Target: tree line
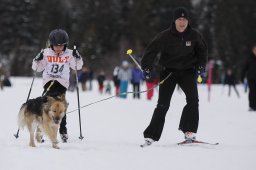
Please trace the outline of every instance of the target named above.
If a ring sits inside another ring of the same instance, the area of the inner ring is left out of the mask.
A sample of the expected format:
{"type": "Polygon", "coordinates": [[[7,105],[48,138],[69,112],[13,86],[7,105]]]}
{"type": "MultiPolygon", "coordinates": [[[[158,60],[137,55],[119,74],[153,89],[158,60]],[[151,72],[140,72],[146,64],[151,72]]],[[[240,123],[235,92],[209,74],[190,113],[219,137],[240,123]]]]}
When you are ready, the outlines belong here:
{"type": "Polygon", "coordinates": [[[76,45],[83,56],[86,64],[96,71],[102,67],[107,73],[111,73],[115,65],[119,65],[123,59],[129,60],[125,52],[129,48],[133,49],[135,57],[139,60],[146,46],[157,33],[169,27],[172,22],[172,14],[174,9],[179,6],[183,6],[189,9],[191,17],[191,25],[195,28],[202,32],[207,41],[209,48],[209,58],[220,62],[219,67],[226,67],[239,68],[243,58],[249,55],[250,49],[256,38],[255,30],[256,24],[256,13],[254,9],[256,5],[256,1],[252,0],[243,1],[241,0],[203,0],[193,3],[196,1],[178,0],[141,0],[137,1],[133,0],[85,0],[81,1],[77,0],[45,0],[44,2],[37,0],[1,0],[0,7],[0,24],[1,28],[0,35],[0,50],[1,62],[7,67],[11,75],[16,76],[23,76],[32,75],[31,64],[32,60],[39,51],[47,46],[47,42],[50,31],[56,28],[64,28],[69,34],[70,40],[69,47],[76,45]]]}

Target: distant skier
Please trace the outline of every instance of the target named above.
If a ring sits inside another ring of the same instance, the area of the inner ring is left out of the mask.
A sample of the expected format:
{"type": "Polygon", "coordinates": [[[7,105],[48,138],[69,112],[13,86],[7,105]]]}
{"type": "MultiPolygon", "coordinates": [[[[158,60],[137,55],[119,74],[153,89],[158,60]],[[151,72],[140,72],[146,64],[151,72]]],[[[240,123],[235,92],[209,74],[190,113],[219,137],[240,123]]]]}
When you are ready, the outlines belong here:
{"type": "Polygon", "coordinates": [[[249,99],[249,111],[256,111],[256,43],[252,48],[252,54],[248,57],[246,59],[242,69],[241,77],[241,81],[244,82],[245,80],[245,76],[247,79],[249,91],[248,97],[249,99]]]}
{"type": "Polygon", "coordinates": [[[183,132],[187,141],[192,141],[196,139],[195,133],[197,133],[199,118],[199,110],[198,108],[199,104],[198,92],[196,80],[198,75],[204,76],[206,61],[207,63],[207,46],[201,34],[189,26],[189,17],[187,9],[180,7],[174,10],[173,22],[170,28],[158,34],[149,44],[146,49],[142,59],[141,64],[145,77],[149,78],[156,57],[160,54],[159,63],[164,67],[160,74],[160,81],[167,77],[171,72],[172,74],[159,88],[159,94],[158,103],[154,111],[150,124],[144,131],[145,145],[151,145],[154,141],[158,141],[161,136],[165,121],[165,117],[170,105],[171,98],[177,83],[185,94],[187,103],[183,109],[179,126],[179,130],[183,132]]]}
{"type": "Polygon", "coordinates": [[[231,94],[231,87],[233,87],[236,94],[237,94],[237,95],[239,99],[240,97],[239,93],[236,87],[237,80],[236,79],[236,78],[233,73],[231,69],[227,69],[227,72],[225,76],[225,83],[223,83],[228,85],[228,96],[232,95],[231,94]]]}

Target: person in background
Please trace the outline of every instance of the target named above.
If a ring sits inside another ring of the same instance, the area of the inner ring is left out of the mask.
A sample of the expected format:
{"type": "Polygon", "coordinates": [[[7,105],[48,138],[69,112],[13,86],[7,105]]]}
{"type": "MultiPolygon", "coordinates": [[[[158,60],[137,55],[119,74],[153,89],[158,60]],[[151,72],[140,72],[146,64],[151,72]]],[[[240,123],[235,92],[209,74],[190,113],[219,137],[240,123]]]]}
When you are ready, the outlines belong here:
{"type": "Polygon", "coordinates": [[[236,83],[237,83],[236,79],[232,71],[232,69],[227,69],[227,71],[225,77],[225,84],[229,85],[228,86],[228,96],[232,95],[231,94],[231,87],[233,87],[239,99],[240,97],[239,93],[236,87],[236,83]]]}
{"type": "Polygon", "coordinates": [[[244,89],[244,93],[247,93],[248,89],[248,83],[247,78],[245,78],[243,83],[244,89]]]}
{"type": "Polygon", "coordinates": [[[7,87],[11,87],[12,85],[11,80],[10,82],[10,77],[8,73],[7,72],[3,79],[3,86],[7,87]]]}
{"type": "Polygon", "coordinates": [[[97,77],[98,85],[98,89],[100,94],[103,94],[104,84],[105,78],[106,80],[105,76],[105,72],[103,70],[101,71],[100,72],[100,73],[97,77]]]}
{"type": "Polygon", "coordinates": [[[88,70],[86,66],[83,66],[81,72],[79,76],[79,82],[81,83],[82,91],[86,91],[87,90],[86,85],[86,83],[88,79],[89,75],[88,74],[88,70]]]}
{"type": "Polygon", "coordinates": [[[165,121],[166,112],[169,110],[170,102],[177,83],[183,91],[186,97],[186,104],[183,109],[180,121],[179,128],[184,134],[185,142],[193,142],[196,138],[196,134],[198,129],[199,119],[199,101],[197,85],[197,75],[204,76],[205,68],[207,60],[207,45],[201,34],[192,28],[189,23],[189,15],[187,9],[180,7],[175,9],[171,26],[167,29],[159,33],[149,44],[146,48],[142,59],[141,64],[145,78],[149,80],[151,72],[153,66],[156,58],[159,56],[159,64],[164,68],[160,73],[160,81],[167,78],[159,87],[159,93],[158,102],[154,112],[150,123],[143,133],[145,140],[145,145],[151,145],[154,141],[158,141],[161,136],[165,121]]]}
{"type": "MultiPolygon", "coordinates": [[[[43,72],[43,89],[44,87],[43,95],[55,97],[65,94],[69,86],[70,72],[70,68],[74,70],[79,70],[83,67],[83,62],[82,58],[79,53],[78,50],[74,49],[72,50],[68,48],[69,37],[66,31],[62,29],[56,29],[50,32],[49,37],[50,47],[42,50],[33,60],[32,65],[32,69],[38,72],[43,72]]],[[[66,125],[66,114],[62,120],[60,126],[59,131],[61,138],[63,142],[67,142],[68,137],[66,125]]],[[[68,103],[66,106],[67,110],[68,103]]]]}
{"type": "Polygon", "coordinates": [[[126,93],[128,89],[128,84],[131,79],[131,68],[130,70],[128,61],[124,60],[122,63],[122,67],[120,69],[118,73],[118,79],[120,79],[120,98],[126,99],[127,97],[127,93],[126,93]]]}
{"type": "Polygon", "coordinates": [[[244,84],[245,78],[247,78],[248,87],[249,91],[248,95],[249,103],[249,111],[256,111],[256,44],[252,46],[252,50],[251,55],[247,57],[244,64],[242,68],[241,76],[241,80],[244,84]]]}
{"type": "Polygon", "coordinates": [[[107,79],[106,88],[105,89],[105,93],[111,95],[111,89],[112,91],[110,79],[108,77],[107,79]]]}
{"type": "Polygon", "coordinates": [[[134,100],[136,98],[140,99],[140,86],[141,82],[143,79],[143,74],[141,70],[140,70],[138,66],[137,66],[133,68],[132,71],[132,75],[131,82],[133,86],[133,96],[134,100]]]}
{"type": "Polygon", "coordinates": [[[120,69],[119,65],[118,67],[117,65],[114,69],[113,74],[113,80],[115,88],[115,95],[118,96],[119,96],[120,92],[120,79],[118,77],[118,73],[120,69]]]}
{"type": "Polygon", "coordinates": [[[93,82],[92,84],[93,81],[94,73],[92,69],[93,68],[88,68],[88,74],[89,86],[89,90],[92,91],[93,87],[93,82]]]}
{"type": "Polygon", "coordinates": [[[2,63],[0,63],[0,89],[3,90],[4,84],[3,83],[5,75],[5,71],[3,67],[2,63]]]}
{"type": "Polygon", "coordinates": [[[151,71],[151,76],[147,79],[146,79],[147,95],[147,100],[152,100],[152,98],[154,94],[154,87],[158,82],[158,74],[155,68],[154,67],[151,71]]]}

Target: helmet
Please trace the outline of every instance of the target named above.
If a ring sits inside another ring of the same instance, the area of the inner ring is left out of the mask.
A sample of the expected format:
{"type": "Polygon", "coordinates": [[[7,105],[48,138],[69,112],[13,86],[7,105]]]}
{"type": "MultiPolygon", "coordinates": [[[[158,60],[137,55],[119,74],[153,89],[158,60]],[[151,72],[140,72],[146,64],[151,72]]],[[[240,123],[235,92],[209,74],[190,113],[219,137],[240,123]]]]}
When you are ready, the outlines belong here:
{"type": "Polygon", "coordinates": [[[51,31],[49,35],[49,41],[51,46],[64,45],[66,46],[68,44],[69,40],[69,39],[68,35],[66,31],[61,29],[56,29],[52,31],[51,31]]]}

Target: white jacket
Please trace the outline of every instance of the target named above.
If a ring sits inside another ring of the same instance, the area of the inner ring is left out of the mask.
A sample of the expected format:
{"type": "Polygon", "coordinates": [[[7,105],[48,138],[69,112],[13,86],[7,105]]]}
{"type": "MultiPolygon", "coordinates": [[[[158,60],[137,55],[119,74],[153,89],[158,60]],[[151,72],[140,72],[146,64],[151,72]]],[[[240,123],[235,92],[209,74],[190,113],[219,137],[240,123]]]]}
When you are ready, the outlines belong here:
{"type": "Polygon", "coordinates": [[[55,53],[51,48],[47,48],[43,50],[43,59],[39,61],[37,61],[33,60],[32,65],[32,69],[38,72],[42,72],[43,70],[43,86],[48,82],[52,80],[56,80],[65,87],[67,88],[69,87],[70,67],[74,70],[79,70],[83,67],[83,62],[82,58],[80,59],[76,59],[72,54],[72,50],[68,49],[67,49],[59,54],[55,53]]]}
{"type": "Polygon", "coordinates": [[[125,68],[120,68],[119,72],[118,73],[118,79],[120,79],[122,81],[130,81],[132,77],[132,73],[130,68],[124,69],[125,68]]]}

